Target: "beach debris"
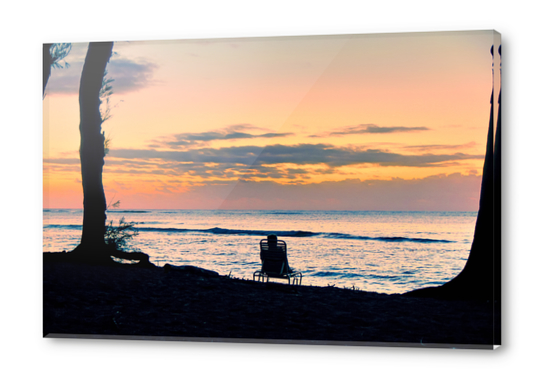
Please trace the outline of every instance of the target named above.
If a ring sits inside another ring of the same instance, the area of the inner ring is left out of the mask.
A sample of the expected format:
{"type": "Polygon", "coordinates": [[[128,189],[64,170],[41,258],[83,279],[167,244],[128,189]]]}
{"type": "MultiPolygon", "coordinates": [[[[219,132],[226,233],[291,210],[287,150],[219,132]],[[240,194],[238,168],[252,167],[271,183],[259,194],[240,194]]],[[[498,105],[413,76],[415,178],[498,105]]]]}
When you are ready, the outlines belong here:
{"type": "Polygon", "coordinates": [[[174,271],[178,272],[182,272],[199,275],[201,276],[214,277],[218,277],[219,275],[217,272],[210,270],[205,269],[190,265],[176,266],[169,264],[165,264],[164,267],[164,271],[167,273],[174,271]]]}
{"type": "MultiPolygon", "coordinates": [[[[139,261],[136,263],[138,266],[155,267],[155,265],[149,261],[149,255],[142,252],[128,252],[117,250],[115,250],[108,253],[113,257],[117,258],[121,260],[134,261],[139,261]]],[[[129,262],[125,264],[130,264],[129,262]]]]}

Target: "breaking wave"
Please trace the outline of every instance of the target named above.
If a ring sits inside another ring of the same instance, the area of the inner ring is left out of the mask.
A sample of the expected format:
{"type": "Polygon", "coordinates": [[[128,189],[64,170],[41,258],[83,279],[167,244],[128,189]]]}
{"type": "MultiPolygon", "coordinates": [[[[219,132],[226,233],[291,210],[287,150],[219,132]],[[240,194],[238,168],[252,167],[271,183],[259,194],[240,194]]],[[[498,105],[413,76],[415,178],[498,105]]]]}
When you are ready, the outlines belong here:
{"type": "MultiPolygon", "coordinates": [[[[170,233],[198,233],[220,235],[262,236],[264,237],[270,234],[274,234],[280,237],[312,237],[338,239],[369,240],[373,240],[387,242],[403,242],[426,243],[453,243],[454,241],[439,239],[402,237],[392,236],[378,236],[374,237],[339,233],[323,233],[297,230],[287,231],[256,230],[227,229],[218,227],[207,229],[193,229],[171,228],[144,227],[140,226],[136,229],[141,232],[170,233]]],[[[56,225],[52,224],[43,226],[46,228],[52,228],[56,229],[60,228],[71,229],[81,229],[81,225],[56,225]]]]}

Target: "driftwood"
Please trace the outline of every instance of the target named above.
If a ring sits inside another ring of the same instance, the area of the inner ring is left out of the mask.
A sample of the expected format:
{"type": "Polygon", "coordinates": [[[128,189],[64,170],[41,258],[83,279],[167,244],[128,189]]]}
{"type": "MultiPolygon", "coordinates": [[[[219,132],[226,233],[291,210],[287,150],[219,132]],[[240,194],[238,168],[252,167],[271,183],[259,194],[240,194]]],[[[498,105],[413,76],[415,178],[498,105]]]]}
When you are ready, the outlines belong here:
{"type": "Polygon", "coordinates": [[[166,264],[164,265],[164,270],[166,273],[173,272],[181,272],[193,274],[196,274],[200,276],[215,277],[220,276],[217,272],[189,265],[177,266],[166,264]]]}
{"type": "Polygon", "coordinates": [[[109,255],[116,258],[133,261],[139,261],[135,263],[141,266],[147,266],[152,267],[156,266],[149,261],[149,255],[141,252],[127,252],[115,250],[111,252],[110,251],[109,255]]]}

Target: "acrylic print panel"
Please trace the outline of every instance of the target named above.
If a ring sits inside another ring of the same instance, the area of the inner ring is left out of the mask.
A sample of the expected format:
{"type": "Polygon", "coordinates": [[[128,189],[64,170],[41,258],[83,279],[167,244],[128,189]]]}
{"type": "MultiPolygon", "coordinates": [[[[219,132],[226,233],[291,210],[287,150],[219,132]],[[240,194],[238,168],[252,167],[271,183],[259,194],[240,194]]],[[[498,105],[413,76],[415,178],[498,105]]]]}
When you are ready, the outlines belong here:
{"type": "Polygon", "coordinates": [[[44,45],[44,336],[359,345],[480,348],[500,346],[500,34],[494,31],[449,32],[222,39],[76,43],[44,45]]]}

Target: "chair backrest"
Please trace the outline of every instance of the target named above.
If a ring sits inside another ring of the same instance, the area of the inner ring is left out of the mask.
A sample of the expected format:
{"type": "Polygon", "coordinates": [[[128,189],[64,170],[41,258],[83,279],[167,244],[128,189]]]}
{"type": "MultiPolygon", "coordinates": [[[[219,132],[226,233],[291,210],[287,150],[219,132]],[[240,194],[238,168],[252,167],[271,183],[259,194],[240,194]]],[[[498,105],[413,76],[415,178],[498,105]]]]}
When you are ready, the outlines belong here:
{"type": "Polygon", "coordinates": [[[281,240],[276,241],[276,245],[272,240],[270,244],[267,239],[260,240],[260,256],[262,263],[262,271],[271,276],[282,276],[288,272],[287,249],[286,243],[281,240]]]}

